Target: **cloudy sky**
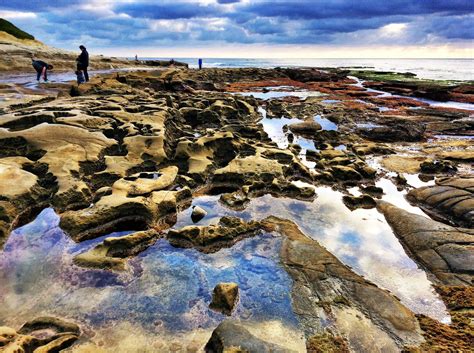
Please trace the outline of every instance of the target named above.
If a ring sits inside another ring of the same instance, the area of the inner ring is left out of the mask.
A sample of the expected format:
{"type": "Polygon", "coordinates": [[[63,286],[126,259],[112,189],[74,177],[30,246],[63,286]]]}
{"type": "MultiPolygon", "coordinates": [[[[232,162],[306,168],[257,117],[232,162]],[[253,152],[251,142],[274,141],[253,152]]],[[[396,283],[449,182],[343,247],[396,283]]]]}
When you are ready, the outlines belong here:
{"type": "Polygon", "coordinates": [[[173,57],[196,56],[219,57],[307,57],[311,58],[328,57],[474,57],[474,0],[272,0],[32,0],[0,0],[0,17],[7,19],[45,43],[67,49],[76,49],[77,45],[84,44],[95,51],[110,55],[131,56],[135,55],[173,57]]]}

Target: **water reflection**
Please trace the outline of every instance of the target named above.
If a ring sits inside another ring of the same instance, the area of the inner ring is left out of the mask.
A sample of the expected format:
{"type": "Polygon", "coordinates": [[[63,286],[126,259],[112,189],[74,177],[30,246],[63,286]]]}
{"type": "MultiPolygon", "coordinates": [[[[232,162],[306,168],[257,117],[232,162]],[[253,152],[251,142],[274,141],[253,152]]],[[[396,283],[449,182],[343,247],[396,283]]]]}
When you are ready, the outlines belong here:
{"type": "MultiPolygon", "coordinates": [[[[375,210],[359,210],[351,211],[345,207],[341,200],[342,194],[326,187],[320,187],[315,189],[319,197],[311,203],[285,198],[275,198],[269,195],[252,200],[243,213],[227,209],[219,203],[217,196],[203,196],[193,200],[193,205],[198,205],[209,211],[208,216],[199,222],[202,224],[216,223],[221,215],[233,215],[248,219],[260,219],[273,215],[289,219],[297,223],[304,233],[316,240],[358,273],[381,287],[389,290],[402,300],[404,304],[416,313],[422,313],[439,320],[448,321],[449,317],[444,304],[435,292],[424,271],[418,268],[415,262],[407,256],[403,248],[382,215],[375,210]]],[[[400,194],[389,180],[376,184],[383,188],[385,193],[384,199],[396,203],[395,194],[400,194]]],[[[176,229],[189,223],[190,208],[179,215],[176,229]]],[[[405,204],[416,210],[403,199],[405,204]]]]}
{"type": "MultiPolygon", "coordinates": [[[[280,238],[272,234],[263,234],[240,242],[230,249],[225,249],[213,254],[204,254],[192,249],[173,248],[164,238],[129,262],[133,272],[119,275],[109,271],[85,269],[75,266],[72,262],[73,256],[96,245],[102,238],[76,244],[58,228],[59,219],[52,209],[46,209],[33,222],[13,231],[0,257],[0,298],[4,304],[0,308],[0,317],[5,318],[4,323],[16,327],[35,316],[52,315],[69,318],[95,328],[121,322],[125,319],[148,330],[154,330],[157,325],[168,332],[180,332],[202,328],[213,328],[223,319],[223,315],[208,309],[213,287],[220,282],[237,282],[240,288],[240,302],[233,317],[256,321],[277,320],[289,327],[296,327],[297,321],[291,309],[290,295],[291,289],[291,279],[279,263],[280,238]]],[[[111,234],[118,237],[128,232],[111,234]]]]}

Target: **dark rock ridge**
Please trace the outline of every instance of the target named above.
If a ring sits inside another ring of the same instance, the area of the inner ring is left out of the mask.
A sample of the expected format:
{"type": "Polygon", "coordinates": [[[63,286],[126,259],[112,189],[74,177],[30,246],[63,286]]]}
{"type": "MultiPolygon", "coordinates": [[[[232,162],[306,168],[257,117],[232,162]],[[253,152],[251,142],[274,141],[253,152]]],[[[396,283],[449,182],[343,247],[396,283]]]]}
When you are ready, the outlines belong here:
{"type": "Polygon", "coordinates": [[[383,214],[397,236],[405,247],[420,265],[434,275],[438,282],[447,285],[472,285],[474,272],[474,230],[465,228],[456,228],[436,221],[423,216],[410,213],[383,201],[378,201],[377,208],[383,214]]]}
{"type": "Polygon", "coordinates": [[[407,195],[407,199],[417,205],[434,218],[451,225],[472,228],[474,227],[474,177],[455,177],[451,178],[446,178],[436,179],[436,186],[429,186],[411,190],[407,195]]]}

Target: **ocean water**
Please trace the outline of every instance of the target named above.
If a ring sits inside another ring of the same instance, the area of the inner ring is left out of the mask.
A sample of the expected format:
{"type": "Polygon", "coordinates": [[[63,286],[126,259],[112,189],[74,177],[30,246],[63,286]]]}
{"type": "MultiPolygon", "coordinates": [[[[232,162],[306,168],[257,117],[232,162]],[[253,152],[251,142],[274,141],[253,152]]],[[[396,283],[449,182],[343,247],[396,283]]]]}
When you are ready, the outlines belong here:
{"type": "MultiPolygon", "coordinates": [[[[273,68],[274,67],[334,67],[365,68],[383,71],[406,72],[411,72],[416,74],[420,78],[442,80],[458,80],[463,81],[470,80],[474,80],[474,58],[470,59],[253,59],[231,58],[204,58],[203,63],[204,67],[225,67],[229,68],[248,67],[273,68]]],[[[176,60],[188,63],[193,68],[197,67],[197,58],[173,58],[176,60]]],[[[168,60],[172,58],[140,58],[143,59],[157,59],[168,60]]]]}

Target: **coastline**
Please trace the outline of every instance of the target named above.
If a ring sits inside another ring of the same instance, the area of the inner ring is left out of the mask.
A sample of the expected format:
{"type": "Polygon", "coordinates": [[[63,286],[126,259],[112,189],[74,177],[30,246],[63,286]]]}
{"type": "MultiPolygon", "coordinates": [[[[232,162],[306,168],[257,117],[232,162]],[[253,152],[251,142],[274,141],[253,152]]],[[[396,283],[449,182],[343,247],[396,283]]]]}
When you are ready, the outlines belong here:
{"type": "MultiPolygon", "coordinates": [[[[474,94],[468,83],[448,88],[441,82],[405,79],[396,74],[360,79],[347,69],[287,68],[207,68],[203,70],[168,67],[156,70],[125,71],[94,75],[89,83],[79,86],[66,82],[41,84],[33,90],[21,84],[0,85],[1,95],[20,95],[14,99],[0,102],[1,177],[15,182],[0,189],[2,213],[0,222],[2,251],[2,295],[10,303],[0,310],[7,326],[20,328],[23,323],[47,314],[65,321],[41,321],[41,327],[65,332],[76,349],[115,351],[132,347],[174,349],[180,336],[179,349],[212,349],[219,341],[230,347],[237,341],[249,350],[311,351],[323,347],[340,352],[362,346],[393,350],[465,349],[469,341],[469,311],[472,300],[472,264],[465,260],[472,251],[472,163],[474,159],[472,110],[437,106],[418,98],[456,100],[474,108],[474,94]],[[222,282],[237,282],[241,294],[228,315],[208,308],[214,286],[222,282]],[[193,215],[198,207],[205,211],[196,223],[193,215]],[[131,331],[139,334],[138,340],[126,340],[131,331]],[[21,295],[13,289],[22,286],[21,295]]],[[[20,339],[36,333],[31,323],[14,335],[20,339]]],[[[50,342],[62,344],[54,334],[50,342]]]]}

